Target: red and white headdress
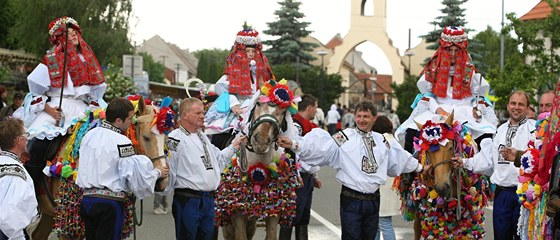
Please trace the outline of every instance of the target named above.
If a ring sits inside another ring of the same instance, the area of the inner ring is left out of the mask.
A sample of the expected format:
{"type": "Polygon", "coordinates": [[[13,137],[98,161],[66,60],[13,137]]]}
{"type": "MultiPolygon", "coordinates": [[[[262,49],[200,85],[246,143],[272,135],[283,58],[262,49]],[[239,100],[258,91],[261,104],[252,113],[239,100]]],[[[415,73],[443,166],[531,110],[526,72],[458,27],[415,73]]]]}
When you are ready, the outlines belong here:
{"type": "Polygon", "coordinates": [[[463,99],[472,96],[470,87],[474,66],[469,63],[469,55],[467,51],[468,43],[468,37],[463,28],[454,26],[449,26],[444,28],[439,41],[440,45],[421,73],[424,74],[426,80],[432,84],[432,92],[435,96],[444,98],[451,97],[454,99],[463,99]],[[455,66],[452,78],[453,96],[447,96],[447,88],[451,65],[455,66]],[[455,57],[455,64],[452,63],[452,57],[448,50],[452,46],[459,47],[455,57]]]}

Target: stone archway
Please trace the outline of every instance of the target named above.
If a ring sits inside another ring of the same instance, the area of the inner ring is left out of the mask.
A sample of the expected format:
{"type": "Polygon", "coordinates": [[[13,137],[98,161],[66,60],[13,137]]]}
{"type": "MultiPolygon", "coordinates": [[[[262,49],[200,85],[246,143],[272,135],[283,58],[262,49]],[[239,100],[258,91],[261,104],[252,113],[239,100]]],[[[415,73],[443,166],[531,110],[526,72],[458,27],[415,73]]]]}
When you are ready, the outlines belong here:
{"type": "MultiPolygon", "coordinates": [[[[354,48],[362,43],[369,41],[377,45],[383,52],[389,61],[392,69],[392,81],[400,85],[404,80],[404,67],[397,48],[392,45],[392,40],[388,37],[386,19],[386,0],[351,0],[351,14],[350,29],[347,35],[343,39],[342,44],[336,47],[327,67],[327,73],[340,73],[343,78],[343,86],[348,88],[349,78],[348,74],[344,74],[342,69],[344,64],[345,59],[348,53],[354,50],[354,48]],[[373,7],[373,16],[367,16],[363,13],[367,12],[366,6],[373,7]],[[373,5],[366,3],[369,1],[373,1],[373,5]]],[[[348,94],[343,94],[339,100],[344,103],[348,103],[348,94]]],[[[393,109],[397,106],[396,98],[393,98],[393,109]]]]}

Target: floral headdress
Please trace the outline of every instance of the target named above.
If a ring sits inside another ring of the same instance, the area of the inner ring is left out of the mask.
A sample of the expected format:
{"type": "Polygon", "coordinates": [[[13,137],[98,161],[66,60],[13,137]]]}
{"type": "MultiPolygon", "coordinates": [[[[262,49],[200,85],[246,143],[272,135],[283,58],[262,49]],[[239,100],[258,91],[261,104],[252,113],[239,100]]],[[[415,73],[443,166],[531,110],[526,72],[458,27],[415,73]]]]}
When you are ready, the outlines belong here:
{"type": "Polygon", "coordinates": [[[261,93],[265,96],[261,96],[260,101],[263,102],[271,102],[284,109],[285,107],[292,114],[296,114],[298,110],[296,105],[294,101],[295,100],[292,92],[289,88],[287,84],[287,80],[283,79],[281,81],[277,82],[273,80],[270,80],[261,87],[261,93]]]}
{"type": "Polygon", "coordinates": [[[70,17],[64,16],[65,17],[58,18],[52,21],[49,25],[49,40],[54,44],[57,39],[56,38],[63,33],[65,29],[64,26],[67,26],[72,28],[76,31],[78,31],[81,35],[81,28],[76,20],[70,17]]]}
{"type": "Polygon", "coordinates": [[[423,126],[420,132],[419,138],[415,138],[414,146],[416,150],[428,150],[432,152],[439,150],[440,146],[445,146],[450,140],[454,139],[455,135],[455,131],[452,127],[445,123],[436,123],[428,120],[423,126]]]}

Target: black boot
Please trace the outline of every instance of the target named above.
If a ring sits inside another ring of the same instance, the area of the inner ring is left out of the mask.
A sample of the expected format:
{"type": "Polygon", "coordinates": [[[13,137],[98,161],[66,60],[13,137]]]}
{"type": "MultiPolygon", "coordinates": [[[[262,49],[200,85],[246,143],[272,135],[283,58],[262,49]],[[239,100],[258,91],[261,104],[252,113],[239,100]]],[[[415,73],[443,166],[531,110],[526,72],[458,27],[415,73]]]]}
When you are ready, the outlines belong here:
{"type": "Polygon", "coordinates": [[[296,229],[296,240],[308,240],[308,226],[306,225],[300,225],[295,227],[296,229]]]}
{"type": "Polygon", "coordinates": [[[279,234],[279,240],[289,240],[291,239],[292,231],[292,227],[288,226],[281,226],[279,234]]]}

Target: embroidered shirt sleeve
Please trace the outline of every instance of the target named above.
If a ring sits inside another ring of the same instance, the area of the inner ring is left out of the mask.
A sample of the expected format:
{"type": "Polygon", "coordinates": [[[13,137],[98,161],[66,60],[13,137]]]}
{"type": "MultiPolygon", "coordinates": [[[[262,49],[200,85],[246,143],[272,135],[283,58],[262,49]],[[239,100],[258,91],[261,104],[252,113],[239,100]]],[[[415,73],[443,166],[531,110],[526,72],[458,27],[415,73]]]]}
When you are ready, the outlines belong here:
{"type": "Polygon", "coordinates": [[[6,176],[13,176],[20,177],[24,180],[28,179],[27,178],[25,171],[23,167],[17,164],[0,164],[0,178],[6,176]]]}
{"type": "Polygon", "coordinates": [[[168,139],[166,141],[167,148],[172,151],[177,151],[177,147],[180,142],[180,140],[170,137],[168,137],[168,139]]]}
{"type": "Polygon", "coordinates": [[[134,148],[132,144],[124,144],[120,145],[117,145],[119,153],[119,157],[122,158],[129,157],[135,155],[135,153],[134,148]]]}
{"type": "Polygon", "coordinates": [[[347,136],[343,131],[340,131],[332,135],[332,137],[336,143],[339,147],[344,144],[344,143],[348,141],[348,137],[347,136]]]}

